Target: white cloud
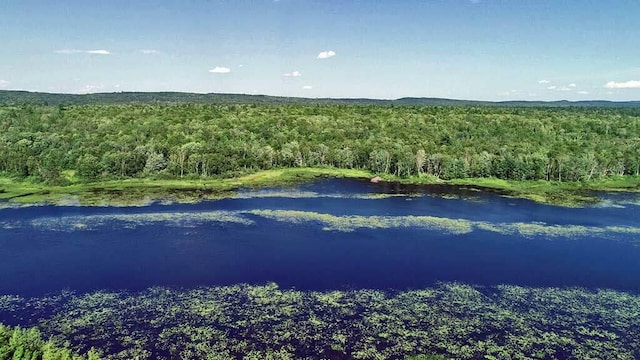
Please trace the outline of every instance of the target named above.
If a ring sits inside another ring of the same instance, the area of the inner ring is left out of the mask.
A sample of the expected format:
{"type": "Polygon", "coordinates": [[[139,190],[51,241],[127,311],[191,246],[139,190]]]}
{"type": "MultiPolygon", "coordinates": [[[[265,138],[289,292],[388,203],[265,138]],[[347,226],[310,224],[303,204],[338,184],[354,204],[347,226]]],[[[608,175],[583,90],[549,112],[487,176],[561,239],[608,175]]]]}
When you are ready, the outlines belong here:
{"type": "Polygon", "coordinates": [[[157,50],[153,49],[140,49],[139,52],[146,55],[155,55],[161,53],[157,50]]]}
{"type": "Polygon", "coordinates": [[[615,89],[623,89],[640,88],[640,80],[630,80],[632,81],[621,82],[617,82],[611,81],[605,84],[604,88],[615,89]]]}
{"type": "Polygon", "coordinates": [[[302,87],[302,89],[309,90],[311,90],[313,87],[309,85],[306,85],[302,87]]]}
{"type": "Polygon", "coordinates": [[[583,91],[579,91],[576,93],[583,95],[589,94],[589,92],[587,91],[581,90],[583,91]]]}
{"type": "Polygon", "coordinates": [[[499,96],[513,96],[511,95],[518,96],[521,92],[521,91],[517,89],[510,89],[510,90],[498,93],[499,96]]]}
{"type": "Polygon", "coordinates": [[[232,69],[225,67],[216,66],[215,68],[209,70],[209,72],[214,73],[230,73],[232,69]]]}
{"type": "Polygon", "coordinates": [[[82,53],[86,54],[103,55],[110,55],[111,53],[107,50],[88,50],[68,49],[62,49],[60,50],[56,50],[55,53],[60,54],[78,54],[82,53]]]}
{"type": "Polygon", "coordinates": [[[330,58],[336,55],[336,52],[335,52],[331,50],[327,50],[329,51],[324,51],[319,53],[317,57],[317,59],[325,59],[330,58]]]}
{"type": "Polygon", "coordinates": [[[239,64],[238,67],[241,68],[245,66],[243,64],[239,64]]]}
{"type": "Polygon", "coordinates": [[[549,84],[550,82],[549,80],[543,79],[541,80],[539,80],[538,83],[541,84],[549,84]]]}
{"type": "MultiPolygon", "coordinates": [[[[565,86],[561,86],[551,85],[546,87],[547,90],[563,91],[563,92],[576,90],[577,85],[574,83],[572,83],[565,86]]],[[[539,83],[541,83],[540,80],[539,83]]]]}
{"type": "Polygon", "coordinates": [[[302,76],[301,72],[297,71],[295,71],[288,73],[284,73],[283,76],[286,77],[298,77],[302,76]]]}
{"type": "Polygon", "coordinates": [[[108,55],[112,54],[108,51],[106,50],[89,50],[85,52],[88,54],[106,55],[108,55]]]}
{"type": "Polygon", "coordinates": [[[91,93],[96,92],[100,90],[104,89],[104,85],[100,84],[94,85],[96,84],[87,84],[89,85],[85,85],[79,92],[84,93],[91,93]]]}
{"type": "Polygon", "coordinates": [[[0,88],[4,88],[8,86],[9,85],[9,81],[4,80],[0,79],[0,88]]]}
{"type": "Polygon", "coordinates": [[[80,53],[84,52],[80,50],[66,49],[62,49],[60,50],[56,50],[55,53],[60,54],[70,54],[80,53]]]}

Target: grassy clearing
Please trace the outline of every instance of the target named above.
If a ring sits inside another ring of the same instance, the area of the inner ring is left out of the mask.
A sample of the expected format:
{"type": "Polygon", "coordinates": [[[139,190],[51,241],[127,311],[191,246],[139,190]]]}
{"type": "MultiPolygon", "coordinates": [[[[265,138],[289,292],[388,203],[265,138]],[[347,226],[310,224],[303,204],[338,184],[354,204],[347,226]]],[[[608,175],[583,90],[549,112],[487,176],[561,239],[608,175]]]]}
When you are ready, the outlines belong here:
{"type": "MultiPolygon", "coordinates": [[[[240,187],[257,187],[277,186],[307,181],[320,177],[354,178],[367,179],[373,177],[372,173],[362,170],[330,168],[293,168],[269,170],[228,178],[190,179],[136,179],[114,180],[86,183],[70,172],[64,174],[70,184],[63,186],[55,186],[39,183],[29,179],[14,179],[0,176],[0,200],[16,204],[61,204],[76,203],[84,205],[127,205],[144,204],[157,199],[181,202],[192,202],[229,196],[230,192],[240,187]]],[[[447,184],[455,186],[470,187],[497,192],[507,196],[530,199],[536,202],[567,206],[577,206],[598,201],[590,194],[595,191],[621,191],[640,192],[640,176],[622,176],[588,182],[511,181],[492,178],[474,178],[446,181],[430,176],[399,178],[392,176],[383,176],[384,181],[389,181],[417,185],[447,184]]]]}

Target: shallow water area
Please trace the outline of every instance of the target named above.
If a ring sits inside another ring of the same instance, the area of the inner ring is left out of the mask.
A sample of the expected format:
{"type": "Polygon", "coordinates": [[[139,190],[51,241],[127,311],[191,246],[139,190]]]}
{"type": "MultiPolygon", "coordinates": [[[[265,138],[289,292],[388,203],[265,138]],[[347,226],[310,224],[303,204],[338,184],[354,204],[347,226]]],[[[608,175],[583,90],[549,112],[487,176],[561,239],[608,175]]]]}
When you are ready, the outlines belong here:
{"type": "Polygon", "coordinates": [[[567,208],[502,197],[496,194],[465,190],[446,197],[353,180],[327,179],[296,186],[258,190],[241,189],[235,197],[198,203],[119,207],[46,206],[0,209],[0,254],[4,255],[0,268],[0,295],[37,296],[67,290],[83,293],[101,289],[139,291],[154,286],[185,288],[228,285],[240,283],[259,284],[274,282],[285,288],[308,290],[354,289],[416,289],[442,282],[455,281],[479,285],[511,284],[520,286],[605,288],[635,292],[640,290],[640,253],[637,197],[620,194],[605,195],[601,206],[567,208]]]}

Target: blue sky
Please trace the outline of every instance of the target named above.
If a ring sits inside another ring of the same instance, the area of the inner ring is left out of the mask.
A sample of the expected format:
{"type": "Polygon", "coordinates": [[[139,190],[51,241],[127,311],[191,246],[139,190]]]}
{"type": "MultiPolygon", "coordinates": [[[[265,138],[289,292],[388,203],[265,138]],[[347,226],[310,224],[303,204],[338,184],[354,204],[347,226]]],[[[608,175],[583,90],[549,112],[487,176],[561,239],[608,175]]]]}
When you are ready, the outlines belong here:
{"type": "Polygon", "coordinates": [[[490,100],[580,100],[585,99],[640,100],[640,0],[363,0],[359,1],[313,0],[155,0],[2,0],[0,7],[0,88],[67,93],[130,91],[169,91],[238,93],[314,97],[349,97],[396,98],[408,96],[490,100]]]}

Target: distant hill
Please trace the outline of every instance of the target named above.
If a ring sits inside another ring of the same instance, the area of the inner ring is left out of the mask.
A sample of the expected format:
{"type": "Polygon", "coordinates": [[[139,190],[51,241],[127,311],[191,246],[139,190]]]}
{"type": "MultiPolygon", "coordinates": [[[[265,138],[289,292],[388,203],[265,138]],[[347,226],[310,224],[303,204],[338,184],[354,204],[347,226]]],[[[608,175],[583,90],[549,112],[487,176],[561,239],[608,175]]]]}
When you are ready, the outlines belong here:
{"type": "Polygon", "coordinates": [[[502,106],[525,107],[566,107],[570,106],[591,107],[640,107],[640,101],[616,102],[599,100],[587,101],[554,101],[550,102],[536,101],[510,101],[498,102],[463,100],[438,98],[409,97],[392,100],[371,99],[363,98],[307,98],[238,94],[224,94],[212,93],[208,94],[173,92],[127,92],[80,94],[65,94],[4,90],[0,90],[0,104],[73,105],[104,104],[143,103],[153,104],[164,103],[193,103],[216,104],[260,104],[271,105],[291,104],[303,105],[326,104],[363,105],[375,105],[432,106],[502,106]]]}

